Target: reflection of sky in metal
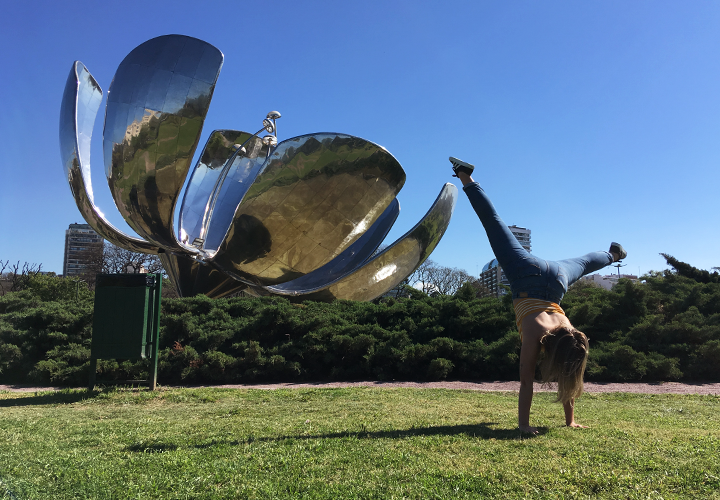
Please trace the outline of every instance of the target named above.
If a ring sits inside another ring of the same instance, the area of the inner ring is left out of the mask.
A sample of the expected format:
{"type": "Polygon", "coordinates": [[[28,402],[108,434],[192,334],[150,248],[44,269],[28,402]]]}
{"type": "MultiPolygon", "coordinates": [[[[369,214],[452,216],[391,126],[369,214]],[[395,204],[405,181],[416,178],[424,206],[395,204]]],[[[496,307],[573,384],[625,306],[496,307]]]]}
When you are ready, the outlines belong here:
{"type": "Polygon", "coordinates": [[[263,165],[266,158],[267,147],[263,147],[261,140],[255,138],[250,139],[246,147],[249,153],[242,157],[236,157],[227,169],[227,175],[217,191],[217,197],[213,205],[212,213],[207,215],[211,218],[208,224],[205,246],[206,250],[217,250],[225,237],[230,226],[238,206],[263,165]]]}
{"type": "MultiPolygon", "coordinates": [[[[212,133],[194,169],[187,187],[180,214],[180,238],[182,243],[191,244],[197,238],[208,239],[203,228],[204,223],[213,223],[212,219],[208,221],[208,213],[214,200],[217,199],[218,188],[222,188],[224,179],[242,181],[236,170],[253,162],[247,158],[236,158],[230,166],[228,162],[233,155],[235,144],[241,144],[247,141],[252,135],[244,132],[228,130],[219,130],[212,133]]],[[[247,190],[246,186],[233,206],[228,206],[222,201],[215,203],[214,218],[226,221],[225,231],[239,201],[247,190]]],[[[205,241],[205,248],[216,249],[218,245],[211,246],[205,241]]],[[[246,176],[250,173],[246,168],[246,176]]],[[[229,181],[227,190],[232,183],[229,181]]]]}
{"type": "Polygon", "coordinates": [[[373,277],[374,282],[381,282],[386,279],[393,275],[397,269],[397,264],[392,263],[383,267],[377,271],[373,277]]]}
{"type": "Polygon", "coordinates": [[[342,134],[322,133],[297,137],[281,142],[271,154],[235,212],[235,218],[228,231],[228,237],[213,258],[213,263],[224,271],[241,279],[245,276],[254,276],[257,284],[275,285],[295,279],[325,265],[349,247],[361,235],[355,228],[371,226],[393,200],[404,182],[405,174],[397,160],[382,147],[360,138],[342,134]],[[258,240],[266,243],[262,253],[257,252],[258,240]]]}
{"type": "Polygon", "coordinates": [[[60,116],[60,143],[61,155],[67,180],[80,212],[91,227],[107,240],[119,246],[135,251],[149,253],[157,253],[160,249],[143,240],[124,234],[109,223],[94,202],[89,161],[93,125],[101,102],[102,90],[81,62],[75,62],[69,74],[62,100],[60,116]]]}
{"type": "Polygon", "coordinates": [[[108,179],[115,202],[130,226],[142,237],[166,248],[180,249],[173,230],[173,215],[176,202],[200,135],[211,97],[224,57],[217,49],[203,41],[188,37],[174,35],[155,38],[139,46],[128,54],[119,66],[109,90],[104,131],[104,157],[108,179]]]}
{"type": "Polygon", "coordinates": [[[406,277],[433,249],[448,224],[456,196],[443,189],[447,203],[436,203],[419,225],[385,251],[371,259],[399,214],[399,204],[395,198],[405,181],[405,173],[395,158],[384,148],[358,137],[333,133],[310,134],[285,140],[269,150],[260,138],[241,131],[214,130],[192,172],[180,210],[179,241],[173,227],[174,210],[198,141],[223,59],[221,52],[203,41],[181,35],[167,35],[142,43],[121,62],[110,87],[104,125],[103,153],[110,190],[123,217],[142,238],[129,237],[110,225],[94,204],[89,165],[92,128],[103,96],[100,88],[81,62],[73,67],[63,96],[60,125],[61,151],[66,175],[80,212],[99,234],[120,247],[147,253],[161,253],[163,263],[181,295],[223,296],[247,285],[256,293],[314,297],[318,299],[353,298],[364,300],[375,297],[406,277]],[[372,288],[361,284],[372,280],[372,288]]]}
{"type": "Polygon", "coordinates": [[[83,67],[78,67],[78,77],[82,82],[78,87],[78,94],[77,98],[78,102],[76,118],[77,122],[77,131],[78,159],[80,163],[83,178],[86,180],[86,188],[89,200],[94,203],[94,199],[91,181],[90,154],[90,150],[92,131],[97,113],[102,100],[102,94],[97,84],[87,70],[83,67]]]}
{"type": "Polygon", "coordinates": [[[221,244],[229,229],[238,206],[266,160],[268,148],[259,138],[244,132],[225,130],[220,130],[212,133],[204,150],[191,176],[181,210],[180,227],[181,242],[191,245],[196,238],[200,238],[205,255],[212,256],[221,244]],[[236,155],[234,145],[244,146],[245,153],[236,155]]]}

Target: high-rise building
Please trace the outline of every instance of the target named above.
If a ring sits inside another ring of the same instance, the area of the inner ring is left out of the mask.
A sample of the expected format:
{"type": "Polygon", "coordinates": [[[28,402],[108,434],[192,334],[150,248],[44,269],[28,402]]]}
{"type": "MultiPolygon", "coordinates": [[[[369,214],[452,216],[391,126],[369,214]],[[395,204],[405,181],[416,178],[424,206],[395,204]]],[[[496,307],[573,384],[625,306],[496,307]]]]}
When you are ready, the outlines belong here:
{"type": "MultiPolygon", "coordinates": [[[[484,296],[491,296],[500,297],[506,293],[506,289],[502,285],[509,286],[509,282],[502,269],[498,264],[498,260],[494,258],[484,266],[480,274],[479,279],[484,289],[484,296]]],[[[507,226],[524,249],[531,253],[531,230],[513,225],[507,226]]]]}
{"type": "Polygon", "coordinates": [[[79,224],[75,223],[70,225],[66,231],[64,257],[63,264],[63,276],[75,276],[84,274],[88,268],[102,258],[103,246],[103,238],[99,235],[87,224],[79,224]]]}
{"type": "Polygon", "coordinates": [[[529,252],[531,252],[531,232],[529,229],[512,225],[508,226],[513,235],[514,235],[523,248],[529,252]]]}

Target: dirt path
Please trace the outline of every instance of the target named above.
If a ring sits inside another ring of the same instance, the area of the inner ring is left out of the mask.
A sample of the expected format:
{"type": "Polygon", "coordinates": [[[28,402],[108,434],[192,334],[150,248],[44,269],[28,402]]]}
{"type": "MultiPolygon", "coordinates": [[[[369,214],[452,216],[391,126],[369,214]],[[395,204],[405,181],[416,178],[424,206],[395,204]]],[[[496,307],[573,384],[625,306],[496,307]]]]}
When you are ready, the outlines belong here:
{"type": "MultiPolygon", "coordinates": [[[[200,386],[205,387],[235,388],[240,389],[263,389],[267,390],[280,389],[364,387],[385,388],[434,388],[485,391],[506,391],[517,392],[519,388],[519,382],[510,381],[478,382],[465,382],[461,381],[443,382],[389,382],[363,381],[357,382],[300,383],[200,386]]],[[[584,391],[591,393],[622,392],[629,393],[658,394],[685,394],[720,395],[720,383],[680,383],[676,382],[654,383],[600,383],[586,382],[584,391]]],[[[58,387],[46,387],[11,385],[0,385],[0,391],[27,392],[53,391],[63,389],[58,387]]],[[[542,388],[539,384],[535,384],[535,391],[548,391],[553,389],[542,388]]],[[[169,389],[176,386],[163,386],[169,389]]]]}

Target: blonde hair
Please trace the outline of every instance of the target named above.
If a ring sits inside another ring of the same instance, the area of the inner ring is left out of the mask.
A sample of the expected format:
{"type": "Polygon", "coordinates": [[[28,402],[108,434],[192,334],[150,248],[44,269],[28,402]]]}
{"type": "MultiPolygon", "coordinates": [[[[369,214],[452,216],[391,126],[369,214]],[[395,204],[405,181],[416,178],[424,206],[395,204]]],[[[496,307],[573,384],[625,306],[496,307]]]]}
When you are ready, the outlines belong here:
{"type": "Polygon", "coordinates": [[[587,362],[589,350],[589,343],[586,335],[570,326],[561,325],[547,332],[540,341],[544,348],[544,356],[541,361],[540,368],[543,384],[548,384],[556,381],[558,385],[558,393],[556,401],[565,403],[574,398],[578,398],[583,392],[583,377],[587,362]]]}

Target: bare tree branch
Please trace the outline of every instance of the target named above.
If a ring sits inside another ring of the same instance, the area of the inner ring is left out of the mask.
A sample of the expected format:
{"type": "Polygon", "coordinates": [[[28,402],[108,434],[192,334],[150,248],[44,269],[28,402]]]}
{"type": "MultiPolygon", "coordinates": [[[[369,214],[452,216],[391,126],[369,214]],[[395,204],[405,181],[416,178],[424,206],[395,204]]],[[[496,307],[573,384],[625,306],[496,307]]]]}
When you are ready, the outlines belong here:
{"type": "Polygon", "coordinates": [[[454,295],[465,282],[474,282],[476,280],[464,270],[457,268],[451,268],[439,265],[432,260],[428,259],[415,270],[408,278],[408,284],[416,288],[429,295],[454,295]]]}
{"type": "Polygon", "coordinates": [[[427,294],[432,293],[435,289],[432,284],[431,277],[432,270],[436,267],[436,263],[430,259],[426,259],[407,279],[409,285],[418,289],[427,294]]]}
{"type": "Polygon", "coordinates": [[[4,295],[8,292],[16,292],[26,289],[31,278],[36,275],[41,273],[42,268],[42,264],[30,264],[26,262],[21,265],[19,261],[15,264],[10,265],[8,260],[0,262],[0,295],[4,295]]]}
{"type": "Polygon", "coordinates": [[[154,273],[163,272],[162,265],[157,255],[135,252],[121,248],[106,242],[103,253],[103,259],[102,273],[154,273]]]}

